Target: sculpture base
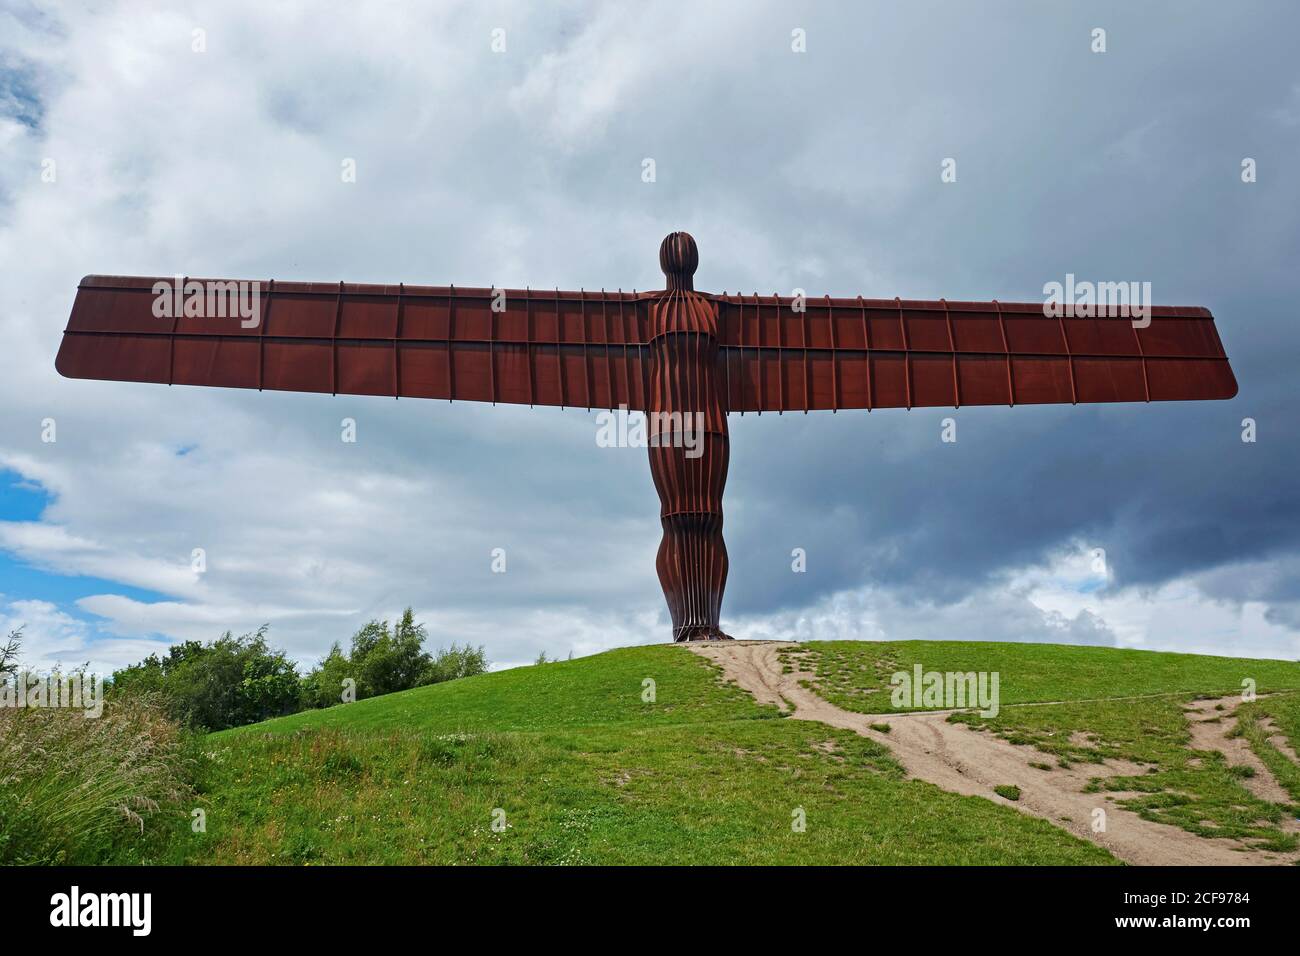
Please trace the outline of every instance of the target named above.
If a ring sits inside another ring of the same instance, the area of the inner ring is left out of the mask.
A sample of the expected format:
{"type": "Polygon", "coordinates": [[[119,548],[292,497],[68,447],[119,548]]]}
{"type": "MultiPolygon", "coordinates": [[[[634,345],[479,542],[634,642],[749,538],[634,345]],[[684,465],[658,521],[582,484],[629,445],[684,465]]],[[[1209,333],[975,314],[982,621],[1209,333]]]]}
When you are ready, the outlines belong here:
{"type": "Polygon", "coordinates": [[[729,641],[734,639],[726,634],[716,627],[701,625],[695,625],[682,628],[674,634],[674,641],[679,643],[707,641],[729,641]]]}

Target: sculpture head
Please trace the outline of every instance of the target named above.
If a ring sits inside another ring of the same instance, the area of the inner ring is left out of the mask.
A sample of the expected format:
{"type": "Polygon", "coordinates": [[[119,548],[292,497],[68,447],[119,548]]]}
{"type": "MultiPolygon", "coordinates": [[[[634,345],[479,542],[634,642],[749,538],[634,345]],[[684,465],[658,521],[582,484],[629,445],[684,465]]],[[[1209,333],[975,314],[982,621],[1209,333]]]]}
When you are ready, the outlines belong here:
{"type": "Polygon", "coordinates": [[[693,276],[698,266],[699,259],[697,245],[692,236],[685,232],[672,232],[662,241],[659,254],[660,264],[667,280],[666,288],[670,290],[676,289],[693,290],[693,276]]]}

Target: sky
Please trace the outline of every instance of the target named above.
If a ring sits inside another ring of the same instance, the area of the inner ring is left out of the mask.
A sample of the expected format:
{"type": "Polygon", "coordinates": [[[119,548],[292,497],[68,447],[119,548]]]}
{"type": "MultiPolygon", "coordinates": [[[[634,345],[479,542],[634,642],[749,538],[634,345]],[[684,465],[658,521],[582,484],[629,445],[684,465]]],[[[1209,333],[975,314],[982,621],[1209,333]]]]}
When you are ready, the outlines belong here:
{"type": "Polygon", "coordinates": [[[1046,641],[1289,659],[1300,657],[1300,497],[1297,493],[1297,255],[1300,251],[1300,13],[1289,3],[600,3],[307,3],[45,4],[0,0],[0,631],[23,626],[28,663],[120,668],[174,642],[269,626],[269,639],[308,666],[367,621],[414,608],[434,644],[481,643],[496,667],[670,639],[668,614],[654,570],[659,510],[643,448],[598,448],[596,412],[65,380],[53,364],[79,279],[86,274],[185,275],[502,287],[662,288],[656,248],[668,231],[690,230],[700,247],[697,289],[1040,302],[1049,281],[1150,281],[1155,303],[1210,307],[1241,388],[1230,402],[904,410],[732,418],[725,535],[732,562],[721,624],[742,638],[1046,641]],[[356,442],[341,441],[342,419],[356,420],[356,442]],[[957,442],[940,441],[947,417],[957,421],[957,442]]]}

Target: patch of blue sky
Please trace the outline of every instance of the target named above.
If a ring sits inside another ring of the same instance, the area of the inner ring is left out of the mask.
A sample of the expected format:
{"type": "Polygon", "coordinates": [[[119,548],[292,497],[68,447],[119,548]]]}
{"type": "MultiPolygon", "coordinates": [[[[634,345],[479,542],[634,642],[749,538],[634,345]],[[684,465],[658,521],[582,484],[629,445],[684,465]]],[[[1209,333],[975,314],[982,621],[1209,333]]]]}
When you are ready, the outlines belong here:
{"type": "MultiPolygon", "coordinates": [[[[80,598],[102,594],[114,594],[147,603],[170,599],[161,593],[93,576],[63,574],[33,566],[6,552],[0,550],[0,592],[9,600],[43,600],[70,610],[80,598]]],[[[45,489],[25,480],[15,472],[0,469],[0,522],[32,522],[40,520],[52,497],[45,489]]]]}

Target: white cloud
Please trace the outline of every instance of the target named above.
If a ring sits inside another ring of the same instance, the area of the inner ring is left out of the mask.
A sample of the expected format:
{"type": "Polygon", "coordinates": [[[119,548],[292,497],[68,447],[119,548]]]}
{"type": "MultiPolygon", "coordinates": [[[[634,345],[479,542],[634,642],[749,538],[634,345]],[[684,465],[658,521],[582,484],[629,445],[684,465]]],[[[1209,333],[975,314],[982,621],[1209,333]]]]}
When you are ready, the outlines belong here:
{"type": "Polygon", "coordinates": [[[99,639],[92,625],[68,614],[50,602],[35,600],[8,600],[0,594],[0,634],[6,635],[21,629],[20,662],[25,667],[38,671],[77,667],[88,663],[90,673],[106,675],[116,669],[139,660],[153,653],[165,652],[169,642],[155,640],[135,639],[123,640],[99,639]]]}

